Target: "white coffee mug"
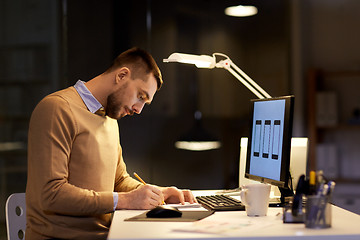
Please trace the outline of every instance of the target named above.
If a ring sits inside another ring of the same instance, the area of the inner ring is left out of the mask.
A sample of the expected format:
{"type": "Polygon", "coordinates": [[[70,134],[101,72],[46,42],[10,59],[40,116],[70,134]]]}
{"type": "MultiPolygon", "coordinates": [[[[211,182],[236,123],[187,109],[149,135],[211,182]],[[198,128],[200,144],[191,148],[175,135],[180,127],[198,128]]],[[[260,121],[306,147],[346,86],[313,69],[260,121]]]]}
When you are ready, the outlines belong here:
{"type": "Polygon", "coordinates": [[[248,184],[250,185],[246,185],[242,186],[242,189],[240,193],[242,203],[245,205],[246,212],[248,216],[266,216],[268,211],[269,201],[271,186],[267,184],[248,184]]]}

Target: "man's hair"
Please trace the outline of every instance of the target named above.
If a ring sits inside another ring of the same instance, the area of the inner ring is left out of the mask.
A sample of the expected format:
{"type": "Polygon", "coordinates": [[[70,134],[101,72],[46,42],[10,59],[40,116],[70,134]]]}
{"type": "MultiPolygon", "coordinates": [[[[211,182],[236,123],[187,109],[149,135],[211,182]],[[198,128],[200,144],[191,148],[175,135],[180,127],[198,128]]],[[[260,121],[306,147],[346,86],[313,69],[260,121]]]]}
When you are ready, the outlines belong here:
{"type": "Polygon", "coordinates": [[[132,79],[138,78],[143,79],[144,76],[148,74],[152,72],[157,82],[157,90],[159,90],[163,83],[161,72],[155,61],[151,55],[146,51],[137,47],[134,47],[118,55],[109,69],[107,69],[105,73],[108,73],[122,67],[128,67],[132,74],[132,79]]]}

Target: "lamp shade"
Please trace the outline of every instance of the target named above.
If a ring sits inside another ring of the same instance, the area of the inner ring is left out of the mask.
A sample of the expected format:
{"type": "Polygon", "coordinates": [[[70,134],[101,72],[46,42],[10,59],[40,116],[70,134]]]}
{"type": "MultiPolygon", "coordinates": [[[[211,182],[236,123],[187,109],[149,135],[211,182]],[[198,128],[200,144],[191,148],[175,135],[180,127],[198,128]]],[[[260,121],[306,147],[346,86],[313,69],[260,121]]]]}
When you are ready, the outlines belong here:
{"type": "Polygon", "coordinates": [[[172,53],[168,58],[163,60],[165,62],[176,62],[181,63],[194,64],[196,67],[201,68],[214,68],[215,66],[215,61],[214,57],[206,55],[196,55],[180,53],[172,53]]]}

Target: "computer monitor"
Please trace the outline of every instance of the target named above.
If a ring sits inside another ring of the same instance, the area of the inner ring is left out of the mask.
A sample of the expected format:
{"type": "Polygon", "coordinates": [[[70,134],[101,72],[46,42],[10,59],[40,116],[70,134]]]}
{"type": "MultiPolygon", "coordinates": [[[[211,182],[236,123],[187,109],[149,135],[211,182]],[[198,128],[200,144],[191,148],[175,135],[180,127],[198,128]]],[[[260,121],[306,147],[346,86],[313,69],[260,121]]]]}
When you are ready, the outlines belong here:
{"type": "Polygon", "coordinates": [[[281,201],[285,202],[285,197],[293,195],[292,186],[289,182],[290,178],[290,161],[291,143],[293,119],[294,100],[294,96],[286,96],[282,97],[271,98],[251,100],[251,113],[249,141],[247,153],[245,172],[245,177],[257,181],[274,185],[278,187],[281,193],[281,201]]]}

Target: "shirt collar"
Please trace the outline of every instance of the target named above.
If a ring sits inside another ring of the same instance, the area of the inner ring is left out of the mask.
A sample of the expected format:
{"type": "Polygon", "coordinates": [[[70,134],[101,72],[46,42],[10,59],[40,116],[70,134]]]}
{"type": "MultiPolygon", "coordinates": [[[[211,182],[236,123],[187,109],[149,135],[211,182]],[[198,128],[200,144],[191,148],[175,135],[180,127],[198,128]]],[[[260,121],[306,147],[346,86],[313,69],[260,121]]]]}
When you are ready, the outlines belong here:
{"type": "Polygon", "coordinates": [[[80,80],[78,80],[74,86],[80,96],[88,109],[90,112],[95,113],[103,107],[100,102],[96,99],[85,85],[85,82],[80,80]]]}

